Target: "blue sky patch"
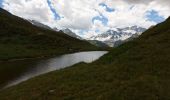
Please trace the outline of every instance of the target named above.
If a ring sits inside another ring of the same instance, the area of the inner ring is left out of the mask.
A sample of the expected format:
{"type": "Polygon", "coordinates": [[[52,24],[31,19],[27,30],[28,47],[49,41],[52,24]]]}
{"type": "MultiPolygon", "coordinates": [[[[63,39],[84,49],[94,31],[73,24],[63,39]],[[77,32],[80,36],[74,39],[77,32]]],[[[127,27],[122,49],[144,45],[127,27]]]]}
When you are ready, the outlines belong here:
{"type": "Polygon", "coordinates": [[[59,15],[53,7],[50,0],[47,0],[48,5],[50,8],[50,9],[54,15],[55,19],[56,20],[60,20],[61,17],[59,15]]]}
{"type": "Polygon", "coordinates": [[[98,33],[101,31],[98,29],[96,29],[95,32],[98,33]]]}
{"type": "Polygon", "coordinates": [[[105,7],[107,12],[114,12],[116,10],[114,9],[109,7],[104,3],[100,3],[99,6],[105,7]]]}
{"type": "Polygon", "coordinates": [[[3,0],[0,0],[0,6],[2,9],[3,5],[2,7],[3,0]]]}
{"type": "Polygon", "coordinates": [[[102,22],[102,24],[106,26],[108,22],[108,18],[104,16],[101,14],[99,15],[101,16],[97,16],[93,17],[92,22],[94,23],[95,20],[98,20],[102,22]]]}
{"type": "Polygon", "coordinates": [[[87,30],[79,30],[78,34],[79,32],[79,36],[80,34],[82,36],[86,34],[84,33],[89,31],[87,30]]]}
{"type": "Polygon", "coordinates": [[[146,13],[148,13],[147,16],[146,16],[149,21],[153,21],[157,23],[158,23],[162,22],[166,19],[164,18],[158,14],[158,12],[154,10],[149,11],[146,13]]]}

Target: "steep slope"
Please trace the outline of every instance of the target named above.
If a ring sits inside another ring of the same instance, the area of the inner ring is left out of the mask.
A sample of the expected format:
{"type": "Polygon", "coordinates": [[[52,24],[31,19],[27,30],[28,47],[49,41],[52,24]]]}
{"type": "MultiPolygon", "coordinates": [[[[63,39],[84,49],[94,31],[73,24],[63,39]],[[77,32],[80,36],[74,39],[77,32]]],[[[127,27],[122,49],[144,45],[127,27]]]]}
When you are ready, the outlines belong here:
{"type": "Polygon", "coordinates": [[[97,61],[91,64],[86,64],[84,63],[78,64],[72,67],[57,71],[46,74],[32,79],[28,81],[0,92],[0,99],[5,100],[18,99],[31,100],[29,99],[44,100],[70,99],[101,100],[170,100],[170,86],[169,88],[170,80],[170,18],[164,22],[148,30],[142,34],[139,38],[124,44],[119,47],[115,48],[109,53],[97,61]]]}
{"type": "Polygon", "coordinates": [[[30,57],[37,57],[44,56],[61,54],[71,52],[86,50],[94,50],[97,48],[85,41],[82,41],[80,40],[69,36],[60,31],[60,32],[53,31],[46,28],[43,28],[35,26],[28,21],[13,15],[4,10],[0,8],[0,60],[5,59],[19,58],[30,57]]]}
{"type": "MultiPolygon", "coordinates": [[[[114,42],[114,47],[120,46],[120,45],[129,41],[133,41],[132,40],[139,37],[141,35],[137,34],[133,34],[132,36],[124,40],[119,40],[114,42]]],[[[108,40],[107,43],[109,43],[109,42],[108,40]]],[[[112,43],[113,42],[110,43],[111,45],[112,43]]]]}
{"type": "Polygon", "coordinates": [[[45,25],[35,20],[27,20],[30,22],[34,25],[38,27],[40,27],[45,29],[54,30],[52,28],[47,25],[45,25]]]}
{"type": "Polygon", "coordinates": [[[69,29],[66,29],[62,30],[64,33],[70,36],[75,38],[83,40],[82,39],[82,38],[74,33],[69,29]]]}

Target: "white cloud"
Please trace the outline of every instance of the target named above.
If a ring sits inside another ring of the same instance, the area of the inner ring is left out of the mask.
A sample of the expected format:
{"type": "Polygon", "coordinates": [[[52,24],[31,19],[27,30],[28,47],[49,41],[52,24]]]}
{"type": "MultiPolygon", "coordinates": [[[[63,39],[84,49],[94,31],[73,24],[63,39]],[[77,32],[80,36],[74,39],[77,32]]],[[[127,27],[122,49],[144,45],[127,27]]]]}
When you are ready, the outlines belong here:
{"type": "Polygon", "coordinates": [[[48,3],[47,5],[47,0],[4,0],[3,4],[5,9],[6,9],[16,15],[29,19],[34,19],[52,26],[55,26],[59,28],[70,28],[76,32],[79,32],[85,29],[83,37],[88,37],[91,35],[101,33],[105,31],[110,28],[137,25],[139,26],[148,27],[154,24],[156,24],[156,22],[150,21],[146,18],[146,15],[148,11],[154,10],[158,12],[158,14],[164,18],[167,18],[170,14],[170,10],[169,3],[170,5],[170,0],[50,0],[53,7],[60,16],[62,20],[55,20],[55,19],[54,15],[50,9],[48,3]],[[108,18],[108,22],[107,25],[103,25],[101,21],[99,20],[95,20],[93,24],[92,20],[93,18],[100,15],[101,14],[107,18],[108,18]],[[101,3],[105,3],[108,7],[116,9],[115,10],[114,12],[107,12],[105,7],[101,6],[98,5],[101,3]],[[97,29],[100,32],[96,32],[97,29]]]}
{"type": "Polygon", "coordinates": [[[53,14],[48,6],[47,1],[45,0],[4,0],[3,4],[4,8],[12,13],[21,17],[23,17],[27,19],[31,19],[40,21],[44,23],[53,22],[54,17],[53,14]]]}
{"type": "Polygon", "coordinates": [[[56,10],[63,18],[55,24],[58,25],[60,27],[64,27],[76,29],[90,29],[92,26],[92,19],[93,17],[98,15],[98,14],[94,9],[96,5],[94,5],[96,0],[90,0],[92,1],[86,0],[68,0],[70,1],[66,0],[53,0],[52,3],[56,10]]]}
{"type": "Polygon", "coordinates": [[[146,13],[148,9],[147,8],[147,7],[143,5],[133,6],[133,9],[132,7],[131,9],[132,5],[128,5],[124,8],[117,8],[114,13],[110,13],[106,12],[104,13],[106,17],[107,16],[109,20],[108,26],[109,25],[111,27],[124,27],[134,25],[136,25],[144,27],[148,27],[153,24],[155,24],[154,22],[148,21],[145,15],[147,15],[144,13],[146,13]]]}

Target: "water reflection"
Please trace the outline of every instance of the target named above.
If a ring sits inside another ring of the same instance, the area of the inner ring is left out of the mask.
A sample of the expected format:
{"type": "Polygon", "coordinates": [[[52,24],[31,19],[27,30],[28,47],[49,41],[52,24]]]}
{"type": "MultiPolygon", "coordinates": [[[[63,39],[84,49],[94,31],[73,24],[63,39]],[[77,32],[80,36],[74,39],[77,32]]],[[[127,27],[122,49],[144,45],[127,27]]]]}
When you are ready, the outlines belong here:
{"type": "Polygon", "coordinates": [[[33,60],[24,60],[20,61],[6,62],[1,63],[0,68],[0,87],[3,88],[9,87],[13,85],[15,85],[31,78],[37,76],[41,74],[48,73],[48,72],[56,70],[70,66],[80,62],[84,62],[88,63],[92,62],[96,60],[103,55],[107,53],[106,51],[94,51],[90,52],[81,52],[72,54],[68,54],[64,55],[49,59],[33,60]]]}

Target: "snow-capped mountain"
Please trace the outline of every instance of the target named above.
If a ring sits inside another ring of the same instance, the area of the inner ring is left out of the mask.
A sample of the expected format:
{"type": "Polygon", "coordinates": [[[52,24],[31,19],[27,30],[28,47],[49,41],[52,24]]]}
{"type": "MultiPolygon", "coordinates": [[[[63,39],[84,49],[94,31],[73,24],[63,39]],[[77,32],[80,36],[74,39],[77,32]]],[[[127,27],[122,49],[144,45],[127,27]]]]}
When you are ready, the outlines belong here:
{"type": "Polygon", "coordinates": [[[62,31],[66,34],[70,36],[75,38],[82,39],[82,38],[74,33],[69,29],[68,28],[63,30],[60,30],[56,28],[57,27],[52,28],[47,25],[46,25],[34,20],[27,20],[30,22],[34,25],[38,27],[42,27],[41,28],[52,30],[55,31],[59,32],[57,31],[62,31]]]}
{"type": "Polygon", "coordinates": [[[55,27],[52,29],[58,32],[61,31],[57,28],[55,27]]]}
{"type": "Polygon", "coordinates": [[[29,22],[38,27],[40,27],[45,29],[54,30],[52,28],[47,25],[41,23],[35,20],[28,20],[29,22]]]}
{"type": "Polygon", "coordinates": [[[107,44],[112,47],[113,47],[115,46],[115,42],[118,41],[123,41],[135,35],[139,36],[140,34],[141,36],[141,32],[142,33],[147,29],[140,27],[136,26],[132,26],[130,27],[120,28],[116,28],[110,29],[107,31],[101,34],[94,36],[90,37],[89,40],[96,40],[101,41],[107,44]]]}
{"type": "Polygon", "coordinates": [[[82,39],[82,38],[73,32],[69,29],[68,28],[61,31],[65,32],[64,33],[70,36],[75,38],[82,39]]]}

